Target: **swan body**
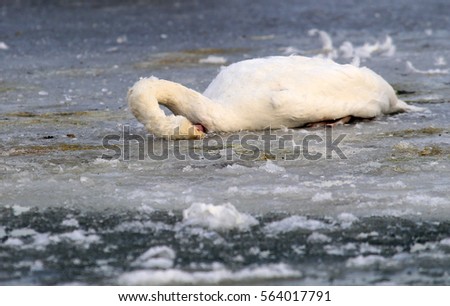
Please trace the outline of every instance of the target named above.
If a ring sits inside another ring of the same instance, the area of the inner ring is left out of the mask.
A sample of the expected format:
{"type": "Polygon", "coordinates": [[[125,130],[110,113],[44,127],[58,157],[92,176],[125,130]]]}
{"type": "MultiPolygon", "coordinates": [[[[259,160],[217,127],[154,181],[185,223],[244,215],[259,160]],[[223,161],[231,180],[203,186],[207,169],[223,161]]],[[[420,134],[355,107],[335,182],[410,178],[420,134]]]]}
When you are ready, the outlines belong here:
{"type": "Polygon", "coordinates": [[[176,83],[151,77],[139,80],[128,92],[128,103],[133,114],[154,136],[176,139],[202,138],[205,131],[220,132],[233,132],[243,130],[257,130],[286,127],[291,128],[300,127],[309,124],[348,117],[371,118],[381,115],[418,109],[398,99],[392,87],[380,76],[368,68],[360,68],[350,65],[340,65],[328,59],[310,58],[299,56],[276,56],[272,57],[252,59],[239,62],[222,69],[216,77],[202,94],[176,83]],[[172,111],[174,115],[168,116],[159,108],[159,104],[164,105],[172,111]]]}

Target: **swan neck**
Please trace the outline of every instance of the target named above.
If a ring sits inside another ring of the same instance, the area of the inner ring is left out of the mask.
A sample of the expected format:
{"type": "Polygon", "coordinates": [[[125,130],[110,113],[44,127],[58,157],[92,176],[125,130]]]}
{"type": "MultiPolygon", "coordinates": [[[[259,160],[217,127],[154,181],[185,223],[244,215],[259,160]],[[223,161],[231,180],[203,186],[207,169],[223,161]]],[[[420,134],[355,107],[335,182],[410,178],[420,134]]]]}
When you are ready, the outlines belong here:
{"type": "Polygon", "coordinates": [[[146,128],[151,133],[158,137],[171,138],[199,138],[204,134],[200,131],[196,130],[192,122],[196,123],[198,115],[195,111],[197,105],[202,105],[209,102],[202,95],[179,84],[154,78],[149,78],[138,81],[128,92],[128,101],[131,111],[135,116],[146,128]],[[164,112],[158,105],[162,104],[169,108],[175,115],[166,116],[164,112]],[[186,137],[181,135],[186,133],[186,137]]]}
{"type": "Polygon", "coordinates": [[[154,94],[158,102],[163,105],[170,109],[174,114],[184,116],[191,120],[190,118],[195,117],[195,111],[199,109],[199,107],[212,103],[209,99],[205,97],[201,94],[180,84],[174,82],[163,80],[158,80],[158,86],[156,86],[154,94]]]}

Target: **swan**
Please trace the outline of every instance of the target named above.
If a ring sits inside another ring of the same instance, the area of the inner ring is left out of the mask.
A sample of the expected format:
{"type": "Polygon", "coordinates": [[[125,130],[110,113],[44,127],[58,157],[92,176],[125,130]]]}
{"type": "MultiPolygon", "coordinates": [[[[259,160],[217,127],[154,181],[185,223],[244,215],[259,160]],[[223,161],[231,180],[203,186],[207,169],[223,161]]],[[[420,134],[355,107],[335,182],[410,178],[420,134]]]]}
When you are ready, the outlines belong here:
{"type": "Polygon", "coordinates": [[[130,110],[153,136],[171,139],[200,139],[208,132],[234,132],[244,130],[260,130],[268,128],[276,129],[284,127],[293,128],[318,124],[331,124],[346,123],[352,118],[373,118],[383,114],[389,114],[419,109],[398,99],[393,88],[380,76],[368,68],[339,64],[329,59],[311,58],[300,56],[272,56],[241,61],[223,68],[202,94],[177,83],[152,77],[140,79],[129,89],[127,98],[130,110]],[[158,104],[165,105],[174,115],[167,116],[158,104]]]}

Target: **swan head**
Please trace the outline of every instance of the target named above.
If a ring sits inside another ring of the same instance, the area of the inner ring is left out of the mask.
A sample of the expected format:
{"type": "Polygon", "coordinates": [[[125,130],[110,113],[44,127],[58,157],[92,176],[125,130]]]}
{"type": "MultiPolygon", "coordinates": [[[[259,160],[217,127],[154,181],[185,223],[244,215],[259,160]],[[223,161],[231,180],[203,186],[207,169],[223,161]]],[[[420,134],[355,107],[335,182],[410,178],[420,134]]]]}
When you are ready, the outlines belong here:
{"type": "Polygon", "coordinates": [[[186,118],[182,116],[171,116],[167,118],[173,118],[174,124],[172,125],[172,129],[167,132],[170,132],[165,135],[155,135],[157,136],[161,136],[164,138],[176,140],[177,139],[203,139],[206,135],[205,133],[206,131],[202,124],[194,124],[186,118]]]}

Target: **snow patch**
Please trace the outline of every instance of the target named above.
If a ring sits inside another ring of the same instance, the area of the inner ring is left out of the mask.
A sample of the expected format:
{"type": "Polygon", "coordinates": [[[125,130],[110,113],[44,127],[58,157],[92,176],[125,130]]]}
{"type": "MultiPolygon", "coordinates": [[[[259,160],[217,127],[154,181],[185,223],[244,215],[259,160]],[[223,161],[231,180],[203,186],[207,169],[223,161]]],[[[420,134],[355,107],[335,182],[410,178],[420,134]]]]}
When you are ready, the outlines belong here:
{"type": "Polygon", "coordinates": [[[232,186],[227,189],[227,193],[234,194],[239,192],[239,188],[236,186],[232,186]]]}
{"type": "Polygon", "coordinates": [[[188,166],[183,167],[182,172],[183,172],[185,173],[194,171],[194,167],[193,169],[191,165],[186,165],[188,166]]]}
{"type": "Polygon", "coordinates": [[[281,51],[286,55],[294,55],[302,53],[302,51],[297,48],[292,46],[287,46],[289,47],[281,48],[281,51]]]}
{"type": "Polygon", "coordinates": [[[258,281],[299,277],[302,275],[301,272],[294,270],[289,266],[285,264],[273,264],[265,266],[246,268],[236,271],[232,271],[219,266],[216,270],[209,271],[189,272],[178,269],[158,270],[139,270],[122,274],[118,279],[119,285],[185,285],[218,284],[230,282],[234,283],[241,282],[258,281]]]}
{"type": "Polygon", "coordinates": [[[321,193],[316,193],[312,198],[311,200],[314,202],[320,202],[325,201],[332,200],[332,193],[330,192],[319,192],[321,193]]]}
{"type": "Polygon", "coordinates": [[[350,185],[354,183],[354,182],[353,178],[352,180],[328,180],[310,181],[306,181],[302,184],[308,187],[314,187],[327,188],[339,186],[350,185]]]}
{"type": "Polygon", "coordinates": [[[284,167],[278,166],[271,161],[272,160],[267,160],[265,164],[259,167],[259,169],[265,171],[269,173],[277,173],[284,172],[286,171],[284,167]]]}
{"type": "Polygon", "coordinates": [[[370,237],[375,237],[379,236],[379,233],[374,231],[373,231],[369,233],[361,233],[356,236],[357,239],[366,239],[370,237]]]}
{"type": "Polygon", "coordinates": [[[312,29],[308,31],[308,35],[311,36],[319,36],[320,39],[322,44],[322,51],[325,53],[326,57],[332,59],[337,57],[337,53],[333,46],[333,42],[331,37],[327,32],[316,29],[312,29]]]}
{"type": "Polygon", "coordinates": [[[112,159],[110,160],[102,158],[97,158],[92,162],[94,165],[98,165],[107,164],[108,166],[112,166],[115,167],[118,163],[119,165],[119,160],[117,159],[112,159]]]}
{"type": "Polygon", "coordinates": [[[238,164],[231,164],[233,165],[228,165],[225,167],[218,170],[221,171],[232,171],[233,173],[241,171],[247,171],[252,169],[238,164]]]}
{"type": "Polygon", "coordinates": [[[223,205],[216,205],[200,203],[195,203],[183,211],[183,225],[189,225],[200,226],[216,230],[225,230],[237,228],[241,230],[245,230],[258,223],[258,221],[253,217],[247,214],[241,213],[231,204],[227,203],[223,205]]]}
{"type": "Polygon", "coordinates": [[[447,65],[447,62],[444,57],[440,56],[436,58],[435,57],[434,65],[437,66],[443,66],[447,65]]]}
{"type": "Polygon", "coordinates": [[[449,69],[434,69],[422,70],[417,68],[409,61],[406,62],[406,67],[408,72],[413,73],[428,75],[440,75],[449,74],[449,69]]]}
{"type": "Polygon", "coordinates": [[[172,268],[176,254],[174,250],[166,246],[157,246],[149,249],[144,253],[137,258],[132,264],[132,266],[135,266],[148,269],[150,268],[154,268],[167,269],[172,268]]]}
{"type": "Polygon", "coordinates": [[[126,35],[122,35],[116,38],[116,43],[119,44],[123,44],[127,42],[128,40],[127,36],[126,35]]]}
{"type": "Polygon", "coordinates": [[[32,236],[38,233],[35,230],[27,228],[21,228],[19,229],[15,229],[11,231],[9,235],[12,237],[21,237],[32,236]]]}
{"type": "Polygon", "coordinates": [[[17,205],[15,205],[11,207],[13,210],[13,212],[14,216],[18,216],[22,214],[23,213],[27,212],[32,208],[28,207],[24,207],[17,205]]]}
{"type": "Polygon", "coordinates": [[[199,60],[199,63],[204,64],[218,64],[218,65],[222,64],[226,64],[227,60],[225,57],[216,56],[210,55],[209,57],[203,58],[199,60]]]}
{"type": "Polygon", "coordinates": [[[113,231],[124,232],[134,232],[141,233],[148,232],[149,229],[158,231],[159,230],[171,230],[172,226],[169,225],[161,222],[155,222],[151,221],[147,220],[149,221],[126,221],[121,223],[115,227],[113,231]]]}
{"type": "Polygon", "coordinates": [[[405,203],[409,204],[425,206],[433,207],[444,206],[450,206],[450,200],[445,198],[428,196],[426,195],[408,195],[404,200],[405,203]]]}
{"type": "Polygon", "coordinates": [[[341,227],[346,228],[350,227],[352,224],[354,222],[359,220],[359,218],[350,213],[344,213],[346,212],[339,214],[337,218],[340,222],[341,223],[341,227]]]}
{"type": "Polygon", "coordinates": [[[79,225],[79,222],[74,218],[69,218],[71,219],[66,219],[62,221],[61,225],[63,226],[70,227],[77,227],[78,229],[79,225]]]}
{"type": "Polygon", "coordinates": [[[82,230],[74,230],[74,231],[66,233],[61,234],[55,237],[57,241],[59,239],[68,240],[76,244],[81,245],[87,248],[93,243],[97,243],[100,242],[100,238],[98,235],[94,234],[89,234],[82,230]]]}
{"type": "MultiPolygon", "coordinates": [[[[339,48],[333,48],[333,41],[331,37],[327,32],[316,29],[312,29],[308,31],[308,36],[319,36],[322,44],[321,52],[323,52],[316,57],[323,57],[333,59],[340,57],[353,59],[351,64],[358,67],[361,59],[366,59],[370,58],[375,54],[387,57],[392,57],[396,51],[396,47],[391,36],[387,35],[384,41],[376,41],[372,44],[367,42],[360,46],[355,46],[349,41],[344,41],[339,48]]],[[[288,47],[285,52],[289,51],[290,54],[297,53],[298,50],[292,47],[288,47]]]]}
{"type": "Polygon", "coordinates": [[[31,263],[30,267],[30,271],[42,271],[44,268],[44,263],[40,260],[35,260],[35,261],[31,263]]]}
{"type": "Polygon", "coordinates": [[[9,46],[4,42],[0,41],[0,50],[8,50],[9,48],[9,46]]]}
{"type": "Polygon", "coordinates": [[[343,42],[339,49],[341,51],[342,57],[347,58],[355,58],[366,59],[371,58],[373,54],[378,54],[382,56],[391,57],[395,54],[396,50],[396,46],[394,45],[393,40],[390,36],[386,36],[385,40],[383,42],[377,41],[373,44],[369,43],[365,43],[363,46],[354,47],[352,43],[348,41],[343,42]]]}
{"type": "Polygon", "coordinates": [[[448,238],[442,239],[439,243],[444,246],[449,247],[450,247],[450,237],[448,238]]]}
{"type": "Polygon", "coordinates": [[[52,235],[51,233],[35,233],[33,236],[33,241],[31,244],[27,244],[24,248],[35,248],[41,250],[51,244],[55,244],[63,242],[73,243],[74,244],[85,248],[89,248],[91,244],[99,243],[101,239],[98,235],[78,229],[71,232],[64,232],[66,233],[52,235]]]}
{"type": "Polygon", "coordinates": [[[307,241],[307,242],[312,243],[327,243],[332,241],[332,239],[328,236],[317,232],[313,232],[312,234],[308,236],[307,241]]]}
{"type": "Polygon", "coordinates": [[[302,188],[297,186],[278,186],[274,188],[272,192],[274,194],[297,194],[301,192],[302,190],[302,188]]]}
{"type": "Polygon", "coordinates": [[[406,184],[401,181],[395,181],[397,182],[380,183],[376,185],[384,189],[388,188],[391,189],[404,189],[408,186],[406,184]]]}
{"type": "Polygon", "coordinates": [[[17,247],[22,246],[24,244],[21,239],[17,238],[8,238],[3,244],[3,245],[17,247]]]}
{"type": "Polygon", "coordinates": [[[383,264],[388,260],[383,257],[378,255],[373,255],[365,256],[361,255],[356,257],[348,259],[346,263],[346,267],[353,268],[368,268],[377,265],[383,264]]]}
{"type": "Polygon", "coordinates": [[[320,229],[330,228],[332,226],[321,221],[309,219],[305,218],[307,217],[301,216],[296,215],[294,216],[288,217],[279,221],[273,222],[265,226],[263,230],[268,234],[272,234],[276,235],[279,234],[298,230],[303,229],[313,231],[320,229]]]}
{"type": "Polygon", "coordinates": [[[6,232],[4,227],[2,226],[0,226],[0,240],[4,239],[2,238],[6,236],[6,232]]]}

